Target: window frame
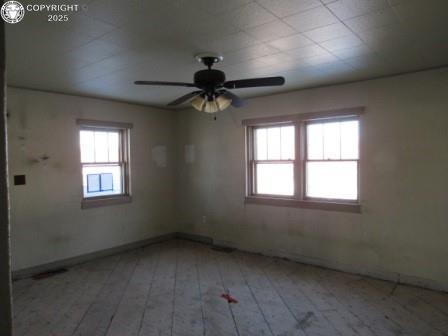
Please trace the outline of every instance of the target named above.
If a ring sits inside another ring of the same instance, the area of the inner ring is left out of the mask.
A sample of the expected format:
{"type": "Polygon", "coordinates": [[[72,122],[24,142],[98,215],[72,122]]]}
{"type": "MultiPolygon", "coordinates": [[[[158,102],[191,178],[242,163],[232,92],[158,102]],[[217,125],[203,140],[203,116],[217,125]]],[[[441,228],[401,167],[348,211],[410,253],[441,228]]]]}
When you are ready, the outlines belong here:
{"type": "Polygon", "coordinates": [[[361,177],[360,165],[362,156],[361,149],[361,117],[364,112],[364,107],[355,107],[351,108],[298,114],[291,115],[268,117],[242,120],[242,123],[245,129],[246,165],[246,181],[245,204],[256,204],[305,208],[312,209],[361,213],[361,207],[360,201],[361,197],[361,177]],[[350,120],[358,120],[359,133],[357,166],[358,168],[357,179],[358,187],[357,200],[350,200],[306,197],[306,182],[307,142],[306,125],[313,122],[318,123],[327,121],[350,120]],[[255,166],[254,162],[255,154],[254,130],[258,128],[277,127],[288,125],[295,125],[295,160],[293,161],[294,167],[294,196],[256,194],[254,187],[256,180],[255,166]]]}
{"type": "Polygon", "coordinates": [[[130,139],[130,132],[133,126],[132,124],[128,123],[113,122],[94,120],[77,119],[78,130],[78,145],[80,142],[80,134],[81,130],[108,132],[119,132],[119,155],[118,162],[103,162],[83,163],[81,157],[81,146],[79,152],[79,161],[81,169],[81,181],[83,181],[82,169],[84,166],[111,165],[119,165],[121,168],[121,179],[122,191],[120,194],[95,196],[89,197],[84,197],[83,183],[81,183],[81,196],[82,194],[81,205],[82,209],[105,206],[117,204],[128,203],[132,201],[131,193],[130,164],[130,149],[129,145],[130,139]]]}

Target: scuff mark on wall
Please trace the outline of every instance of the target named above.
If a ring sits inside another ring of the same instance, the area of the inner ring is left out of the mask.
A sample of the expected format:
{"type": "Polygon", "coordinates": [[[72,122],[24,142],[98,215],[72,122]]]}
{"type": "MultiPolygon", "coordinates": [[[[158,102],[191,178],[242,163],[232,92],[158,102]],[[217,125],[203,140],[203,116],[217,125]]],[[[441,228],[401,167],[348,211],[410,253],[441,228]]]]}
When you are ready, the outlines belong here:
{"type": "Polygon", "coordinates": [[[166,146],[162,145],[157,146],[153,147],[152,152],[152,158],[158,167],[165,168],[167,165],[167,151],[166,146]]]}

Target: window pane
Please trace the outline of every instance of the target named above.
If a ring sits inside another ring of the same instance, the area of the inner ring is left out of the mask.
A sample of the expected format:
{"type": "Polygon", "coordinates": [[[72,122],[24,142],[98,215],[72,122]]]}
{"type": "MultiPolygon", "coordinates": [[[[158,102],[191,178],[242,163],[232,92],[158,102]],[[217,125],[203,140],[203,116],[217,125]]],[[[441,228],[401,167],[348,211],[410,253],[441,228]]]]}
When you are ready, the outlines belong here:
{"type": "Polygon", "coordinates": [[[307,162],[306,167],[306,196],[310,197],[335,199],[356,200],[358,193],[358,180],[357,161],[351,161],[347,162],[307,162]]]}
{"type": "Polygon", "coordinates": [[[82,170],[83,176],[83,184],[84,196],[85,198],[99,196],[114,195],[122,193],[121,179],[121,167],[118,165],[109,165],[107,166],[84,166],[82,170]]]}
{"type": "Polygon", "coordinates": [[[294,181],[293,164],[257,164],[256,167],[256,184],[258,194],[264,194],[279,195],[292,196],[294,193],[294,181]]]}
{"type": "Polygon", "coordinates": [[[94,192],[98,192],[101,190],[100,187],[100,175],[98,174],[87,174],[87,192],[90,193],[94,192]]]}
{"type": "Polygon", "coordinates": [[[111,173],[103,173],[101,174],[100,175],[100,183],[101,187],[100,190],[103,191],[113,191],[114,188],[112,187],[114,186],[113,179],[113,174],[111,173]]]}
{"type": "Polygon", "coordinates": [[[307,153],[308,159],[313,160],[323,160],[323,128],[322,124],[309,124],[307,127],[307,153]]]}
{"type": "Polygon", "coordinates": [[[279,126],[274,128],[268,128],[267,130],[268,152],[268,160],[278,160],[281,158],[280,143],[280,130],[279,126]]]}
{"type": "Polygon", "coordinates": [[[82,130],[84,131],[80,131],[80,140],[81,158],[81,162],[85,163],[86,162],[94,162],[94,132],[92,131],[86,131],[82,130]]]}
{"type": "Polygon", "coordinates": [[[108,162],[108,137],[107,132],[95,132],[95,162],[108,162]]]}
{"type": "Polygon", "coordinates": [[[255,159],[260,160],[266,160],[267,158],[267,130],[265,129],[256,129],[255,136],[255,143],[256,147],[255,151],[256,155],[255,159]]]}
{"type": "Polygon", "coordinates": [[[295,139],[294,135],[295,133],[294,126],[283,126],[285,127],[281,127],[281,159],[284,160],[293,160],[295,156],[295,139]]]}
{"type": "Polygon", "coordinates": [[[109,155],[108,160],[110,162],[118,162],[119,160],[119,133],[117,132],[109,132],[108,135],[108,151],[109,155]]]}
{"type": "Polygon", "coordinates": [[[358,159],[359,153],[358,145],[359,137],[359,132],[358,125],[359,123],[356,119],[351,121],[341,122],[341,159],[358,159]]]}
{"type": "Polygon", "coordinates": [[[332,122],[323,124],[324,138],[324,159],[340,159],[340,122],[332,122]]]}

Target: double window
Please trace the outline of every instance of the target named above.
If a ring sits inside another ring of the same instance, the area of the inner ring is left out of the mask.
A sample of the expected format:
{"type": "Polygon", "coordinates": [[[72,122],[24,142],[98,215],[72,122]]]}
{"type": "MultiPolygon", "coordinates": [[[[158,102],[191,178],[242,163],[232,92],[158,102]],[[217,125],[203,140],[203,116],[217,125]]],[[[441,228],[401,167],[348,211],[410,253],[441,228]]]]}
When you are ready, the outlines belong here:
{"type": "Polygon", "coordinates": [[[330,204],[329,210],[338,210],[359,211],[359,117],[363,109],[351,109],[346,111],[299,115],[276,118],[253,119],[244,121],[247,128],[247,201],[251,203],[266,203],[267,199],[272,204],[287,205],[308,206],[316,205],[324,210],[326,204],[330,204]],[[338,209],[337,204],[342,204],[338,209]]]}
{"type": "Polygon", "coordinates": [[[84,205],[92,204],[97,205],[102,205],[102,200],[107,200],[106,205],[112,200],[115,202],[118,200],[128,200],[130,188],[129,187],[129,151],[128,147],[129,139],[129,132],[131,125],[127,124],[102,122],[85,120],[79,120],[80,129],[79,133],[82,175],[83,199],[84,205]]]}

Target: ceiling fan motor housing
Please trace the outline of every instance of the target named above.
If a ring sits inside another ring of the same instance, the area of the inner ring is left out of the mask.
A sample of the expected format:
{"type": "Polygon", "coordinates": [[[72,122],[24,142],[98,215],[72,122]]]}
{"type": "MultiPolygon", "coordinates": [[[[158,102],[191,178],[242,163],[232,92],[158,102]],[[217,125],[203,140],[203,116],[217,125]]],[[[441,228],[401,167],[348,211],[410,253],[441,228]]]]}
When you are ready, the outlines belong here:
{"type": "Polygon", "coordinates": [[[202,89],[207,92],[214,92],[218,88],[222,87],[225,81],[225,75],[222,71],[214,69],[208,69],[206,70],[201,70],[196,72],[194,76],[194,82],[196,86],[202,89]]]}

